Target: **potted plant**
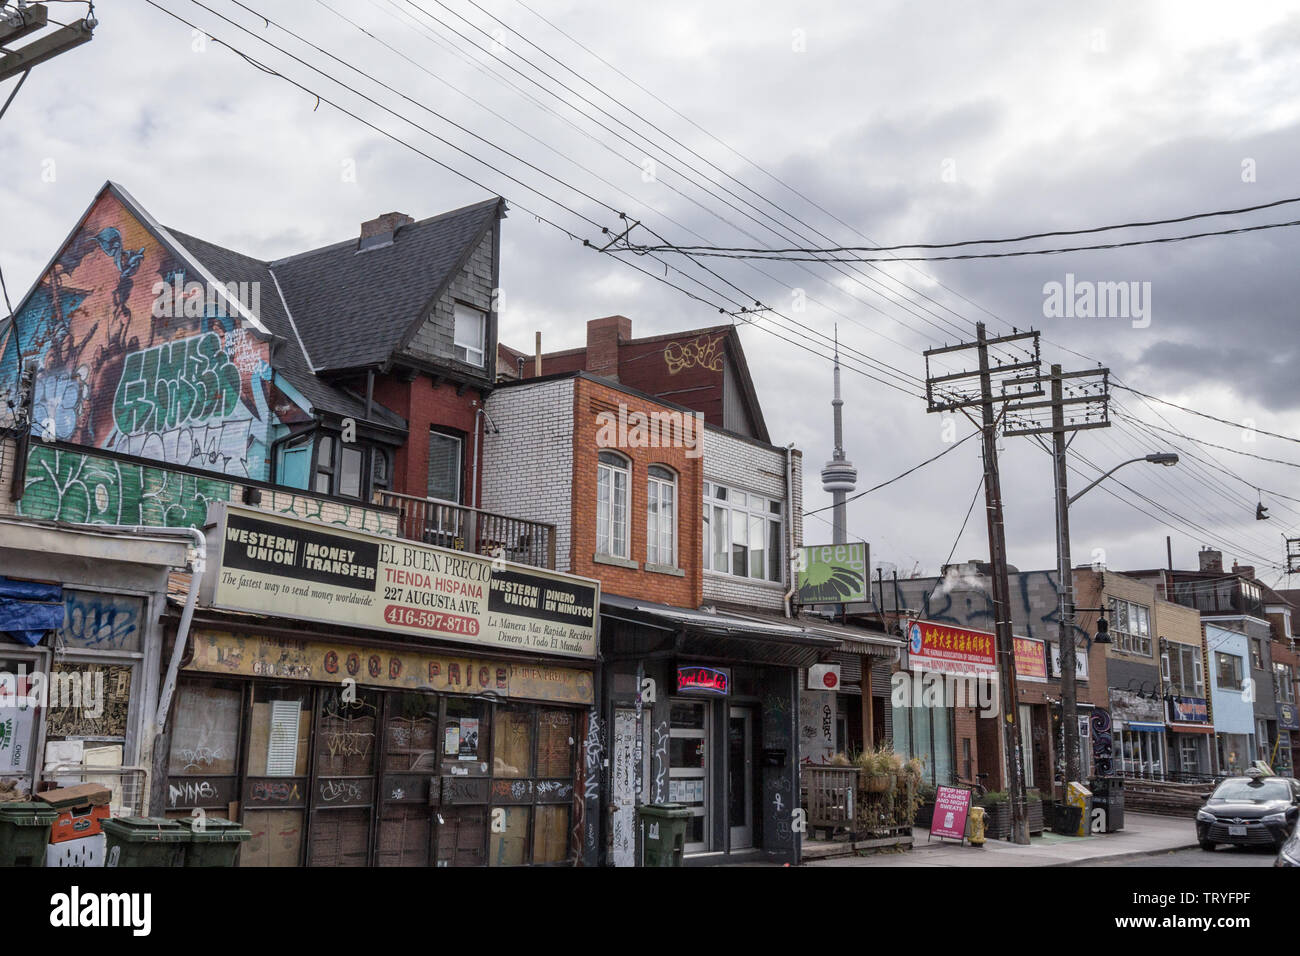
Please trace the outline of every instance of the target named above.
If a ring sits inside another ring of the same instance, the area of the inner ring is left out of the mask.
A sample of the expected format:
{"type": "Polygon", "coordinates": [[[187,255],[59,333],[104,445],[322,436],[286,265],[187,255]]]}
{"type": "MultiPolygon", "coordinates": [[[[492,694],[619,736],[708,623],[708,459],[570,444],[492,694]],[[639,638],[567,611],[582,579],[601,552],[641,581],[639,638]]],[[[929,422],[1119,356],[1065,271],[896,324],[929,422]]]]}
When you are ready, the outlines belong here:
{"type": "Polygon", "coordinates": [[[934,813],[937,797],[937,789],[933,784],[922,782],[915,789],[916,811],[914,817],[914,826],[924,827],[928,828],[933,820],[934,813]]]}
{"type": "Polygon", "coordinates": [[[897,785],[897,777],[903,766],[901,758],[887,746],[864,751],[858,755],[856,763],[859,769],[859,788],[871,793],[884,793],[893,790],[897,785]]]}
{"type": "Polygon", "coordinates": [[[1009,796],[1006,791],[992,791],[976,799],[975,804],[985,809],[985,837],[991,839],[1006,839],[1010,834],[1010,817],[1009,796]]]}

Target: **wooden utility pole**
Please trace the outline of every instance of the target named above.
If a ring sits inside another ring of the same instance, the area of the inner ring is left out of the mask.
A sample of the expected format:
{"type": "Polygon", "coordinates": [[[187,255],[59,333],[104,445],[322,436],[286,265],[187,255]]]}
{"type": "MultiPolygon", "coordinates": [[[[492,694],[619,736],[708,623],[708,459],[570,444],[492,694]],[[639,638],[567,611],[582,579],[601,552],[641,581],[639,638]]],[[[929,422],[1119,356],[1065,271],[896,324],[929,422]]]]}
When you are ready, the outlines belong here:
{"type": "Polygon", "coordinates": [[[10,43],[39,31],[48,24],[46,6],[39,4],[11,9],[7,4],[0,9],[0,82],[17,75],[25,74],[35,66],[91,40],[97,21],[90,15],[37,38],[17,49],[7,48],[10,43]]]}
{"type": "Polygon", "coordinates": [[[1069,501],[1066,456],[1068,445],[1066,435],[1084,429],[1108,427],[1108,370],[1104,368],[1063,374],[1060,364],[1050,367],[1050,401],[1013,404],[1007,407],[1008,421],[1003,431],[1006,436],[1052,434],[1057,534],[1058,600],[1058,639],[1060,651],[1060,675],[1062,718],[1062,748],[1065,753],[1065,783],[1081,780],[1081,761],[1077,700],[1077,672],[1069,517],[1069,501]],[[1050,425],[1041,421],[1037,413],[1050,408],[1050,425]],[[1064,394],[1067,379],[1074,385],[1068,398],[1064,394]],[[1067,423],[1066,417],[1067,405],[1072,413],[1067,423]]]}
{"type": "Polygon", "coordinates": [[[928,412],[959,410],[971,418],[967,410],[979,406],[982,438],[993,613],[997,649],[1003,741],[1008,767],[1012,841],[1021,844],[1029,844],[1026,783],[1016,700],[1016,674],[1009,595],[1010,590],[996,442],[999,417],[994,406],[1018,399],[1041,396],[1038,332],[1032,331],[989,339],[983,323],[976,323],[977,342],[926,350],[928,412]],[[954,353],[976,349],[978,369],[934,376],[930,375],[930,357],[954,353]],[[996,367],[990,362],[989,347],[1002,347],[1005,353],[1009,345],[1011,352],[1025,352],[1025,361],[1013,354],[1008,362],[998,361],[996,367]],[[994,394],[994,376],[998,377],[999,394],[994,394]],[[1018,343],[1032,341],[1032,352],[1018,343]]]}

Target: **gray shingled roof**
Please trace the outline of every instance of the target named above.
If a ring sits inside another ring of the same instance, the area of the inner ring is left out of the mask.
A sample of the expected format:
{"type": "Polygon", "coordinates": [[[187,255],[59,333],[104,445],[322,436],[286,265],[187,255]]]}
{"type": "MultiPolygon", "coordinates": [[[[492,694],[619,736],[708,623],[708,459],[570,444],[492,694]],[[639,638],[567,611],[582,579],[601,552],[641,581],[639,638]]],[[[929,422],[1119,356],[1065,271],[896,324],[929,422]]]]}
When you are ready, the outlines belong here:
{"type": "Polygon", "coordinates": [[[502,201],[495,198],[398,228],[391,245],[359,253],[357,238],[269,263],[292,313],[306,350],[317,371],[348,369],[383,363],[389,358],[497,218],[502,201]]]}
{"type": "Polygon", "coordinates": [[[168,227],[168,232],[221,282],[259,282],[261,286],[259,318],[271,333],[283,341],[271,357],[275,370],[297,389],[316,409],[402,429],[406,427],[405,419],[388,409],[372,402],[372,412],[367,420],[363,401],[347,392],[324,381],[315,375],[304,356],[292,324],[286,314],[267,264],[168,227]]]}

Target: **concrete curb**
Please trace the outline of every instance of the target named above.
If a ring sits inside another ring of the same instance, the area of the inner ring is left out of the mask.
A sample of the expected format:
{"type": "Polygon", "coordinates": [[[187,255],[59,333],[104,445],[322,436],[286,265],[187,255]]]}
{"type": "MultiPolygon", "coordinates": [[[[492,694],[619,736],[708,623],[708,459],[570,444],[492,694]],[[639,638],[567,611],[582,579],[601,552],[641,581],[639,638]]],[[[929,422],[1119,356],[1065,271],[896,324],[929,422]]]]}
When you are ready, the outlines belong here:
{"type": "Polygon", "coordinates": [[[1053,863],[1041,864],[1045,867],[1072,867],[1100,861],[1111,862],[1136,859],[1153,856],[1185,850],[1198,848],[1199,843],[1193,842],[1189,844],[1165,847],[1147,850],[1131,851],[1121,853],[1095,856],[1074,860],[1053,863]]]}

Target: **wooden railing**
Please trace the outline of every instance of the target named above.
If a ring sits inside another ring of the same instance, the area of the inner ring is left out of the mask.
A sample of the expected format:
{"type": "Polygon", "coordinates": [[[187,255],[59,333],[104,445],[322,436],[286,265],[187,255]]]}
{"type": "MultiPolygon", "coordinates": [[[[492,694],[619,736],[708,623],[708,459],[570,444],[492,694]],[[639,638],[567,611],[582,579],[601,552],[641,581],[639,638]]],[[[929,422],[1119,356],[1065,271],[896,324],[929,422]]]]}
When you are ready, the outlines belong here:
{"type": "Polygon", "coordinates": [[[556,529],[554,525],[508,516],[433,498],[423,498],[386,491],[375,491],[375,504],[399,511],[399,533],[402,537],[427,544],[494,557],[498,555],[508,561],[551,569],[555,568],[556,529]]]}
{"type": "Polygon", "coordinates": [[[800,768],[800,781],[809,826],[831,828],[844,827],[852,829],[855,825],[854,793],[858,775],[858,768],[803,764],[800,768]]]}

